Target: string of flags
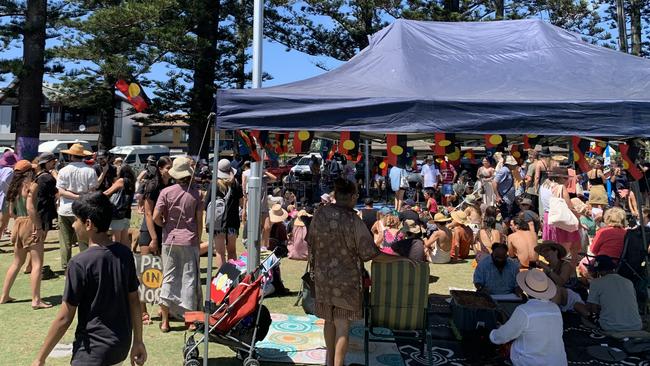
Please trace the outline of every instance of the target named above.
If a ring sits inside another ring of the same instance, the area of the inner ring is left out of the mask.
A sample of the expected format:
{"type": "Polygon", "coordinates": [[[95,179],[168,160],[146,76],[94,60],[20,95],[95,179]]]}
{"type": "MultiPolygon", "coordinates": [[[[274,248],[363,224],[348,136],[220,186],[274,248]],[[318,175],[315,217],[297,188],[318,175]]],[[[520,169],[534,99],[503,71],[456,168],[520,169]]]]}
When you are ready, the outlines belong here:
{"type": "MultiPolygon", "coordinates": [[[[277,160],[282,155],[291,152],[298,154],[310,152],[315,135],[313,131],[302,130],[289,133],[271,133],[257,130],[249,131],[238,130],[234,135],[240,155],[249,155],[255,161],[261,160],[256,147],[263,147],[269,160],[277,160]]],[[[417,157],[413,147],[407,146],[407,135],[397,134],[386,134],[386,155],[378,165],[378,173],[386,175],[390,166],[417,166],[417,157]]],[[[430,146],[431,153],[440,161],[445,161],[458,167],[464,158],[471,163],[476,164],[476,152],[471,147],[462,152],[460,143],[454,133],[433,133],[434,144],[430,146]]],[[[508,151],[521,164],[526,158],[526,151],[542,143],[544,136],[529,134],[523,136],[523,142],[508,144],[507,136],[496,134],[485,134],[484,139],[486,155],[491,156],[498,151],[508,151]]],[[[321,155],[331,160],[335,154],[343,154],[349,161],[360,162],[363,156],[360,150],[361,132],[349,131],[342,131],[338,141],[326,140],[321,141],[321,155]]],[[[572,159],[579,171],[584,172],[590,171],[589,156],[602,155],[609,145],[608,141],[604,139],[594,141],[574,136],[571,139],[572,159]]],[[[620,154],[624,167],[633,179],[637,180],[643,177],[643,173],[635,163],[639,155],[639,148],[634,145],[618,144],[620,154]]]]}

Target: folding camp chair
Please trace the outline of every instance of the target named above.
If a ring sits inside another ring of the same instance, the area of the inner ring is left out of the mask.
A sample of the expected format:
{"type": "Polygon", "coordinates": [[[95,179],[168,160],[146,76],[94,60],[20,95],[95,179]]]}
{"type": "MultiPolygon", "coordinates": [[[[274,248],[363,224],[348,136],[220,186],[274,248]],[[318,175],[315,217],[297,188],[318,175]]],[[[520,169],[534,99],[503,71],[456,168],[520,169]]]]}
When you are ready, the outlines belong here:
{"type": "Polygon", "coordinates": [[[369,296],[366,296],[364,307],[365,328],[364,333],[364,346],[365,366],[369,365],[369,342],[393,342],[397,339],[418,340],[426,347],[428,364],[432,366],[432,335],[428,325],[428,304],[429,268],[428,263],[419,263],[415,265],[407,262],[385,263],[373,263],[371,268],[372,276],[372,283],[369,296]],[[392,331],[390,335],[377,332],[377,328],[386,328],[392,331]]]}

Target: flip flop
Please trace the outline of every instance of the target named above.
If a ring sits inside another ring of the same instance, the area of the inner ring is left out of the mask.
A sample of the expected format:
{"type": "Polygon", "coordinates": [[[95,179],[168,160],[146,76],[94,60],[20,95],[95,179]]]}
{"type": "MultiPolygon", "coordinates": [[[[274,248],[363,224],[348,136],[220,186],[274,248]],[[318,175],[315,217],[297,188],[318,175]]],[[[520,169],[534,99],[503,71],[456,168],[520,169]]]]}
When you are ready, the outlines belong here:
{"type": "Polygon", "coordinates": [[[142,316],[142,321],[143,325],[148,325],[152,324],[152,321],[149,314],[147,313],[143,313],[142,316]]]}
{"type": "Polygon", "coordinates": [[[34,306],[33,304],[32,307],[33,310],[48,309],[53,307],[53,305],[49,303],[41,301],[38,305],[34,306]]]}

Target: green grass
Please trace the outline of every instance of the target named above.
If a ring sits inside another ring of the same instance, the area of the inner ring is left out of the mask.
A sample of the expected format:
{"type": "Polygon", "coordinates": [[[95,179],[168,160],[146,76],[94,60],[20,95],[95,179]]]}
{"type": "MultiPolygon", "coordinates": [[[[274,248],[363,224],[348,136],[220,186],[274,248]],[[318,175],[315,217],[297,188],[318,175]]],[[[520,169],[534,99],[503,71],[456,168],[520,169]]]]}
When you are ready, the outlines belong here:
{"type": "MultiPolygon", "coordinates": [[[[11,291],[11,295],[18,300],[16,303],[0,305],[0,318],[2,322],[0,337],[2,364],[29,365],[38,352],[59,306],[50,309],[35,311],[31,309],[29,277],[21,271],[11,291]]],[[[157,318],[154,318],[154,324],[144,327],[144,339],[148,352],[148,365],[164,366],[169,365],[182,365],[182,349],[184,341],[184,333],[181,329],[183,323],[172,323],[172,332],[163,335],[159,330],[157,318]]],[[[471,287],[472,268],[468,262],[448,265],[431,265],[431,275],[437,277],[437,281],[430,285],[430,293],[447,294],[449,287],[471,287]]],[[[305,263],[286,259],[281,263],[283,279],[287,287],[295,292],[300,288],[300,280],[305,268],[305,263]]],[[[301,307],[294,307],[295,295],[281,298],[270,298],[265,301],[266,306],[273,312],[289,314],[303,314],[301,307]]],[[[58,305],[61,301],[65,278],[61,276],[56,279],[43,281],[41,292],[44,299],[58,305]]],[[[216,344],[210,344],[210,365],[241,365],[230,349],[216,344]]],[[[59,248],[57,234],[54,232],[49,234],[45,247],[45,263],[56,271],[60,270],[59,248]]],[[[0,275],[3,281],[6,272],[13,258],[10,246],[1,246],[7,253],[0,254],[0,275]]],[[[69,357],[48,359],[47,365],[69,365],[69,357]]],[[[70,344],[74,337],[75,321],[60,343],[70,344]]],[[[152,309],[150,305],[149,310],[151,314],[157,314],[157,305],[152,309]]],[[[207,258],[202,258],[202,266],[207,266],[207,258]]],[[[3,240],[0,245],[7,245],[7,241],[3,240]]],[[[240,244],[238,250],[244,249],[240,244]]]]}

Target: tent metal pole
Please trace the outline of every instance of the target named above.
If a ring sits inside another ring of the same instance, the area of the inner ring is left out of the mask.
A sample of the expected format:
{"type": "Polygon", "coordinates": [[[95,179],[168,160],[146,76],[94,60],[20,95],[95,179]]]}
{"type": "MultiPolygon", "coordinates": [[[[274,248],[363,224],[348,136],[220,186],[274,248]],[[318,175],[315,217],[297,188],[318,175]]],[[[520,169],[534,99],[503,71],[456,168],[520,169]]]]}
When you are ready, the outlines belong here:
{"type": "MultiPolygon", "coordinates": [[[[209,228],[208,241],[208,257],[207,264],[206,287],[206,296],[204,308],[205,313],[204,324],[204,354],[203,365],[208,366],[209,354],[209,322],[211,311],[210,301],[211,297],[211,277],[213,269],[214,237],[213,233],[215,224],[213,219],[208,224],[209,228]]],[[[213,161],[211,187],[211,202],[215,202],[216,198],[217,180],[217,176],[219,156],[220,130],[218,128],[218,124],[215,117],[215,138],[213,156],[213,161]]],[[[199,233],[199,238],[201,234],[199,233]]]]}
{"type": "Polygon", "coordinates": [[[365,141],[365,179],[366,193],[366,197],[370,197],[370,176],[369,155],[369,141],[367,138],[365,141]]]}
{"type": "Polygon", "coordinates": [[[262,74],[263,46],[262,48],[263,32],[264,6],[264,0],[254,0],[253,25],[253,42],[252,49],[253,47],[252,74],[252,88],[260,88],[262,83],[262,74]]]}
{"type": "Polygon", "coordinates": [[[263,224],[260,221],[262,200],[266,199],[265,192],[262,192],[262,183],[264,171],[263,167],[264,153],[264,149],[258,149],[261,162],[255,162],[251,163],[251,173],[248,182],[248,191],[247,224],[247,248],[248,252],[247,267],[247,273],[253,273],[259,265],[260,261],[260,230],[263,224]]]}

